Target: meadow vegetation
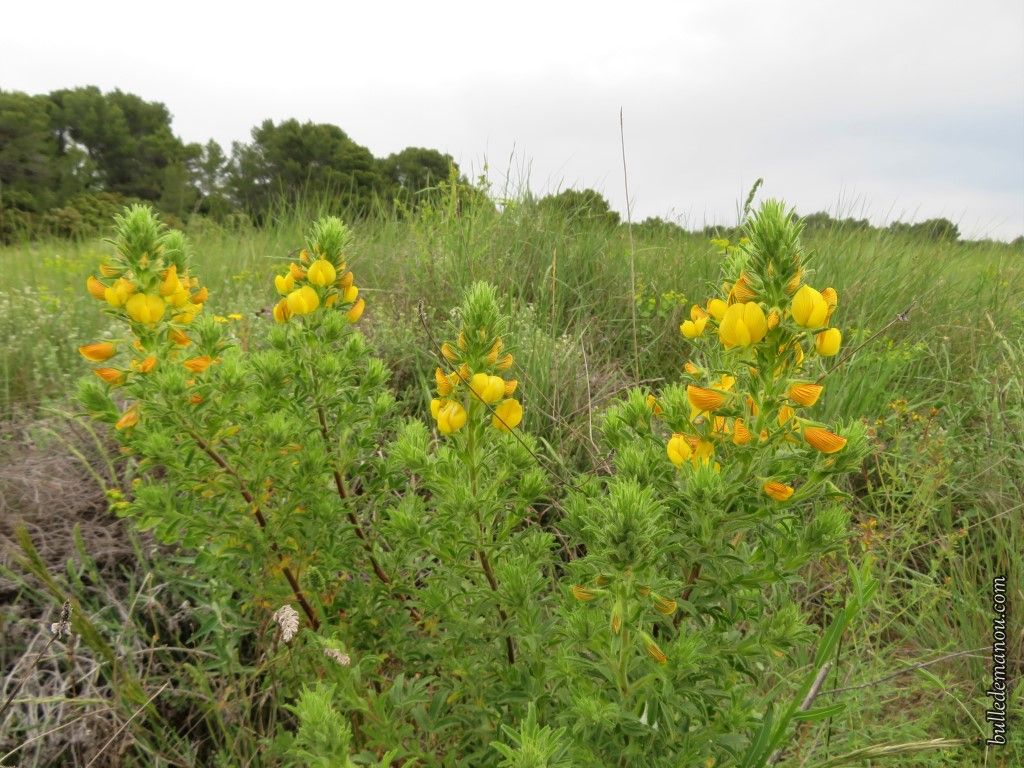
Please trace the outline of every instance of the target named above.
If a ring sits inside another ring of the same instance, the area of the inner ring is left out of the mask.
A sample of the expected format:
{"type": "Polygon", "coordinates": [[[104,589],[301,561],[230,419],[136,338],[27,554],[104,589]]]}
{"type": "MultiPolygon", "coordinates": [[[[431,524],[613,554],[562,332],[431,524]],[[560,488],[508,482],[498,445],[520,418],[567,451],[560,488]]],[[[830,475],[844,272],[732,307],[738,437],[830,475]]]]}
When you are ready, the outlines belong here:
{"type": "MultiPolygon", "coordinates": [[[[3,698],[21,686],[0,716],[0,765],[193,765],[768,765],[884,764],[907,766],[1016,765],[1024,754],[1024,728],[1010,726],[1011,745],[986,750],[992,577],[1009,576],[1011,604],[1022,604],[1024,479],[1024,254],[1018,246],[848,225],[808,227],[799,243],[783,208],[757,207],[746,228],[707,235],[654,224],[633,227],[522,198],[484,206],[455,179],[443,192],[397,214],[335,222],[327,206],[290,201],[261,220],[192,218],[182,239],[160,240],[138,211],[113,239],[23,240],[0,248],[0,400],[5,440],[0,452],[0,536],[4,542],[3,698]],[[85,288],[102,263],[139,281],[138,293],[208,295],[197,317],[151,317],[139,303],[105,312],[85,288]],[[767,311],[720,335],[708,298],[733,299],[745,273],[767,311]],[[108,391],[78,351],[92,341],[133,359],[127,383],[108,391]],[[790,380],[824,384],[808,401],[796,434],[782,410],[790,380]],[[812,303],[786,314],[800,284],[835,288],[839,302],[812,303]],[[44,649],[65,598],[72,600],[72,636],[44,649]],[[773,410],[768,438],[743,433],[758,416],[738,392],[773,410]],[[814,343],[825,313],[843,333],[838,355],[814,343]],[[815,682],[821,685],[809,714],[792,711],[815,682]],[[173,333],[187,324],[192,347],[178,352],[173,333]]],[[[1018,629],[1010,655],[1018,671],[1024,651],[1018,629]]]]}

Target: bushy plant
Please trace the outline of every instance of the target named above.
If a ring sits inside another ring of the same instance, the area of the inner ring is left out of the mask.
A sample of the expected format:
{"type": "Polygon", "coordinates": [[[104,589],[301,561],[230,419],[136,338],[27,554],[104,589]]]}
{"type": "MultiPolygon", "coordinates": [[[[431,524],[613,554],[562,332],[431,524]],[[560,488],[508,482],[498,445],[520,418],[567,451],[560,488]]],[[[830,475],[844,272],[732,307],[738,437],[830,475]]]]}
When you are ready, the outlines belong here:
{"type": "Polygon", "coordinates": [[[94,416],[111,424],[138,477],[128,497],[114,496],[114,509],[195,554],[196,571],[210,583],[211,599],[239,603],[251,624],[222,630],[251,634],[254,675],[291,705],[266,759],[314,765],[387,764],[545,766],[580,765],[765,765],[790,737],[795,720],[825,716],[830,710],[799,709],[849,619],[872,595],[870,575],[855,571],[847,606],[798,601],[801,575],[815,562],[839,571],[848,519],[834,478],[858,466],[866,447],[858,424],[822,425],[812,417],[842,340],[831,322],[839,300],[834,289],[814,290],[794,214],[769,202],[747,223],[745,240],[725,257],[722,294],[692,309],[680,332],[694,346],[681,380],[652,393],[634,389],[602,416],[606,466],[571,478],[521,423],[530,391],[516,379],[508,322],[492,285],[474,283],[443,332],[430,329],[424,340],[438,361],[430,423],[400,419],[384,367],[356,329],[366,307],[348,264],[352,237],[340,219],[318,220],[273,280],[280,297],[262,331],[241,338],[201,312],[208,294],[192,273],[189,243],[141,206],[117,218],[116,254],[87,288],[126,329],[122,338],[82,346],[96,373],[80,387],[80,400],[94,416]]]}

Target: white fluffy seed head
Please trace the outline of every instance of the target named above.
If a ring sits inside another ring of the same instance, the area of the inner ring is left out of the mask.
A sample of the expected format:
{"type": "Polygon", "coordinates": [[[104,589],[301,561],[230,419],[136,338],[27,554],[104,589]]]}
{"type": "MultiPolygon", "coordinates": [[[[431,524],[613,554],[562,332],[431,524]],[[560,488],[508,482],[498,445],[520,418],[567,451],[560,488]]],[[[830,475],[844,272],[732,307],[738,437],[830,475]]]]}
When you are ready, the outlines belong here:
{"type": "Polygon", "coordinates": [[[281,632],[282,639],[285,643],[289,643],[298,632],[299,626],[299,614],[289,605],[287,604],[276,610],[272,617],[277,624],[281,632]]]}

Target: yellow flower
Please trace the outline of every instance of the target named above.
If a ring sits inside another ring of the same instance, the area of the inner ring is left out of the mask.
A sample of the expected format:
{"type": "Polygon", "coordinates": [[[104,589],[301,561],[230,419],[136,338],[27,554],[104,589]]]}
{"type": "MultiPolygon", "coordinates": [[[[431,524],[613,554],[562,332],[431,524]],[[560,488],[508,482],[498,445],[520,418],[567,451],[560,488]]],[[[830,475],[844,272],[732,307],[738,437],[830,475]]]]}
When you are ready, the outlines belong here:
{"type": "Polygon", "coordinates": [[[738,303],[745,303],[751,301],[756,298],[756,294],[750,287],[747,276],[742,273],[732,288],[731,294],[738,303]]]}
{"type": "Polygon", "coordinates": [[[763,489],[766,494],[776,501],[787,501],[793,494],[795,489],[790,486],[776,481],[769,481],[764,484],[763,489]]]}
{"type": "Polygon", "coordinates": [[[513,365],[514,359],[511,354],[506,354],[498,359],[496,363],[496,368],[499,370],[508,370],[513,365]]]}
{"type": "Polygon", "coordinates": [[[295,277],[290,271],[283,275],[276,275],[274,279],[275,287],[277,291],[280,295],[285,296],[291,292],[294,289],[295,277]]]}
{"type": "Polygon", "coordinates": [[[822,297],[826,302],[829,308],[828,314],[830,317],[832,313],[836,308],[838,304],[838,295],[836,290],[832,287],[826,287],[821,293],[822,297]]]}
{"type": "Polygon", "coordinates": [[[688,385],[687,388],[687,396],[693,408],[699,412],[708,412],[713,411],[722,406],[726,402],[727,396],[722,392],[712,389],[688,385]]]}
{"type": "Polygon", "coordinates": [[[336,280],[337,276],[334,265],[326,259],[320,258],[314,261],[307,271],[307,278],[310,283],[317,286],[324,287],[330,285],[336,280]]]}
{"type": "Polygon", "coordinates": [[[450,362],[455,362],[458,358],[458,354],[453,346],[449,342],[444,342],[441,347],[441,354],[450,362]]]}
{"type": "Polygon", "coordinates": [[[345,273],[338,279],[337,284],[342,290],[346,290],[354,284],[354,274],[350,271],[345,273]]]}
{"type": "Polygon", "coordinates": [[[105,288],[104,297],[108,304],[114,308],[118,308],[124,305],[127,301],[136,291],[136,286],[130,281],[123,277],[118,279],[109,287],[105,288]]]}
{"type": "Polygon", "coordinates": [[[175,265],[172,265],[163,272],[163,279],[159,291],[162,296],[170,296],[179,291],[182,287],[177,275],[177,269],[175,265]]]}
{"type": "Polygon", "coordinates": [[[157,363],[157,357],[150,355],[141,361],[133,361],[131,365],[133,369],[143,374],[146,374],[152,371],[155,367],[157,363]]]}
{"type": "Polygon", "coordinates": [[[707,315],[694,320],[686,320],[679,326],[680,332],[688,339],[693,339],[699,337],[704,332],[707,321],[707,315]]]}
{"type": "Polygon", "coordinates": [[[820,328],[827,322],[828,314],[828,305],[820,292],[804,284],[797,292],[792,300],[790,310],[794,321],[797,325],[808,328],[820,328]]]}
{"type": "Polygon", "coordinates": [[[493,344],[486,357],[486,361],[493,366],[497,361],[500,354],[503,348],[503,340],[498,337],[493,344]]]}
{"type": "Polygon", "coordinates": [[[727,349],[736,346],[743,347],[760,342],[768,332],[767,320],[761,307],[755,302],[751,302],[734,304],[728,307],[720,323],[719,334],[721,340],[727,349]]]}
{"type": "Polygon", "coordinates": [[[175,344],[179,346],[187,346],[192,342],[184,332],[179,329],[172,329],[169,335],[170,340],[175,344]]]}
{"type": "Polygon", "coordinates": [[[824,357],[830,357],[836,355],[841,347],[842,339],[842,334],[837,328],[830,328],[816,335],[815,344],[818,354],[824,357]]]}
{"type": "Polygon", "coordinates": [[[788,295],[792,295],[800,287],[802,276],[802,269],[799,268],[795,274],[785,286],[785,290],[788,295]]]}
{"type": "Polygon", "coordinates": [[[735,419],[733,426],[732,442],[738,446],[748,444],[752,439],[752,435],[742,419],[735,419]]]}
{"type": "Polygon", "coordinates": [[[687,361],[684,365],[684,370],[687,374],[695,376],[701,374],[702,370],[691,361],[687,361]]]}
{"type": "Polygon", "coordinates": [[[359,298],[346,314],[346,316],[350,323],[355,323],[360,319],[365,309],[365,299],[359,298]]]}
{"type": "Polygon", "coordinates": [[[117,386],[123,384],[126,379],[126,372],[117,369],[107,367],[94,369],[95,374],[104,381],[112,386],[117,386]]]}
{"type": "Polygon", "coordinates": [[[515,399],[505,399],[495,407],[491,425],[500,431],[510,431],[519,425],[523,416],[523,409],[521,404],[515,399]]]}
{"type": "Polygon", "coordinates": [[[597,593],[579,584],[571,586],[571,593],[576,600],[583,602],[589,602],[595,599],[597,593]]]}
{"type": "Polygon", "coordinates": [[[139,411],[137,403],[123,413],[116,423],[114,428],[120,431],[131,427],[137,424],[139,420],[139,411]]]}
{"type": "Polygon", "coordinates": [[[452,434],[462,428],[465,424],[467,420],[467,413],[463,406],[458,402],[451,400],[447,400],[442,402],[439,406],[436,418],[439,431],[443,434],[447,435],[452,434]]]}
{"type": "Polygon", "coordinates": [[[823,428],[815,427],[808,427],[804,429],[803,435],[808,444],[817,450],[829,454],[834,453],[843,449],[847,442],[846,438],[840,436],[823,428]]]}
{"type": "Polygon", "coordinates": [[[348,287],[344,289],[343,296],[344,301],[348,303],[354,302],[358,296],[359,290],[357,286],[353,285],[349,285],[348,287]]]}
{"type": "Polygon", "coordinates": [[[682,434],[676,433],[672,437],[668,442],[667,447],[667,455],[671,462],[677,467],[681,465],[692,457],[692,450],[689,443],[682,434]]]}
{"type": "Polygon", "coordinates": [[[328,308],[332,307],[339,302],[340,294],[334,293],[326,297],[324,301],[324,306],[328,308]]]}
{"type": "Polygon", "coordinates": [[[437,386],[438,394],[442,397],[446,397],[452,393],[454,389],[453,383],[449,379],[439,366],[435,371],[435,379],[437,386]]]}
{"type": "Polygon", "coordinates": [[[299,258],[301,262],[305,264],[309,263],[310,259],[310,255],[306,249],[302,249],[299,254],[299,258]]]}
{"type": "Polygon", "coordinates": [[[790,387],[787,394],[790,400],[802,406],[807,407],[813,406],[819,398],[823,390],[823,386],[809,382],[795,382],[790,387]]]}
{"type": "Polygon", "coordinates": [[[504,383],[504,395],[506,398],[511,396],[516,390],[518,385],[518,381],[514,379],[510,379],[504,383]]]}
{"type": "Polygon", "coordinates": [[[238,313],[228,313],[228,319],[234,321],[241,321],[243,318],[242,314],[238,313]]]}
{"type": "Polygon", "coordinates": [[[170,295],[168,300],[171,304],[173,306],[177,308],[183,307],[189,303],[191,297],[186,289],[182,288],[170,295]]]}
{"type": "Polygon", "coordinates": [[[646,398],[646,403],[648,407],[652,412],[654,416],[660,416],[663,411],[653,394],[648,394],[646,398]]]}
{"type": "Polygon", "coordinates": [[[778,310],[772,310],[767,317],[767,326],[770,331],[779,325],[780,317],[778,310]]]}
{"type": "Polygon", "coordinates": [[[104,262],[99,265],[99,270],[104,277],[116,277],[120,275],[122,270],[121,270],[104,262]]]}
{"type": "Polygon", "coordinates": [[[779,426],[784,426],[795,417],[795,410],[791,407],[787,405],[780,406],[777,416],[777,419],[779,426]]]}
{"type": "Polygon", "coordinates": [[[307,285],[293,291],[289,293],[286,300],[289,312],[293,315],[303,315],[311,313],[318,308],[320,301],[319,296],[313,288],[307,285]]]}
{"type": "Polygon", "coordinates": [[[131,319],[137,322],[146,324],[153,325],[161,319],[166,309],[166,305],[163,299],[157,295],[136,293],[129,298],[125,305],[125,310],[131,319]]]}
{"type": "Polygon", "coordinates": [[[714,297],[713,299],[709,300],[707,306],[707,311],[716,321],[721,322],[728,308],[728,306],[725,301],[714,297]]]}
{"type": "Polygon", "coordinates": [[[105,300],[106,296],[105,297],[106,286],[93,276],[90,275],[86,280],[87,290],[92,297],[98,300],[105,300]]]}
{"type": "Polygon", "coordinates": [[[88,344],[79,347],[80,354],[88,360],[95,362],[101,362],[106,360],[113,356],[117,352],[114,344],[107,342],[96,342],[88,344]]]}
{"type": "Polygon", "coordinates": [[[674,614],[677,609],[677,605],[676,601],[660,596],[655,596],[655,610],[659,612],[660,614],[668,616],[674,614]]]}
{"type": "Polygon", "coordinates": [[[294,280],[300,280],[306,278],[306,271],[297,264],[293,262],[289,264],[289,270],[294,280]]]}
{"type": "Polygon", "coordinates": [[[194,373],[202,373],[214,362],[213,358],[207,355],[194,357],[184,361],[183,364],[188,370],[194,373]]]}
{"type": "Polygon", "coordinates": [[[190,300],[193,304],[200,305],[204,303],[208,298],[209,294],[208,289],[204,286],[191,296],[190,300]]]}
{"type": "Polygon", "coordinates": [[[659,646],[651,639],[645,639],[645,649],[649,656],[658,664],[667,664],[667,657],[659,646]]]}

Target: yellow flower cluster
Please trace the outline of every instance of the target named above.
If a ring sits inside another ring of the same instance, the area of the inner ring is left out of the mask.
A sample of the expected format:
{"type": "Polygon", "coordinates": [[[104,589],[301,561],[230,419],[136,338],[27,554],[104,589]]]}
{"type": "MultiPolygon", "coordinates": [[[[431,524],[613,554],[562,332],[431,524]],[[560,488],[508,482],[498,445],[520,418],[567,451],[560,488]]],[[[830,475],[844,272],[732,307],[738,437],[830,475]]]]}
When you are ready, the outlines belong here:
{"type": "Polygon", "coordinates": [[[281,298],[273,308],[273,318],[281,324],[293,317],[311,314],[321,307],[330,308],[340,305],[347,306],[346,317],[352,323],[357,322],[365,310],[365,300],[359,296],[359,289],[354,283],[354,276],[340,256],[332,258],[314,246],[313,255],[306,248],[300,251],[297,262],[291,262],[287,271],[274,277],[275,287],[281,298]]]}
{"type": "MultiPolygon", "coordinates": [[[[833,287],[820,291],[801,283],[803,271],[799,267],[784,284],[778,281],[760,293],[759,288],[770,284],[763,275],[742,272],[735,282],[723,284],[723,297],[711,298],[705,306],[693,305],[688,319],[679,326],[682,336],[698,345],[710,327],[716,332],[719,349],[707,348],[718,364],[713,373],[689,361],[683,369],[692,382],[685,389],[691,412],[685,424],[677,424],[666,445],[668,459],[677,467],[712,465],[717,471],[716,450],[748,450],[759,445],[773,446],[777,440],[806,445],[827,455],[844,449],[847,439],[797,414],[796,409],[812,407],[825,389],[819,382],[804,380],[806,356],[814,353],[823,358],[837,355],[843,339],[838,328],[828,327],[839,300],[833,287]],[[735,392],[739,377],[750,383],[746,392],[735,392]]],[[[789,500],[797,489],[777,478],[762,478],[762,492],[779,502],[789,500]]],[[[647,402],[655,416],[661,415],[661,405],[650,395],[647,402]]]]}
{"type": "Polygon", "coordinates": [[[510,431],[519,425],[523,416],[522,404],[512,396],[518,385],[517,380],[504,378],[501,374],[513,366],[512,354],[502,354],[505,345],[500,337],[494,340],[482,361],[477,361],[476,371],[469,360],[467,339],[464,330],[455,345],[446,342],[442,347],[442,355],[453,367],[448,373],[438,366],[435,372],[437,396],[430,403],[431,413],[441,434],[451,435],[465,426],[471,415],[478,411],[491,416],[490,425],[500,431],[510,431]]]}

